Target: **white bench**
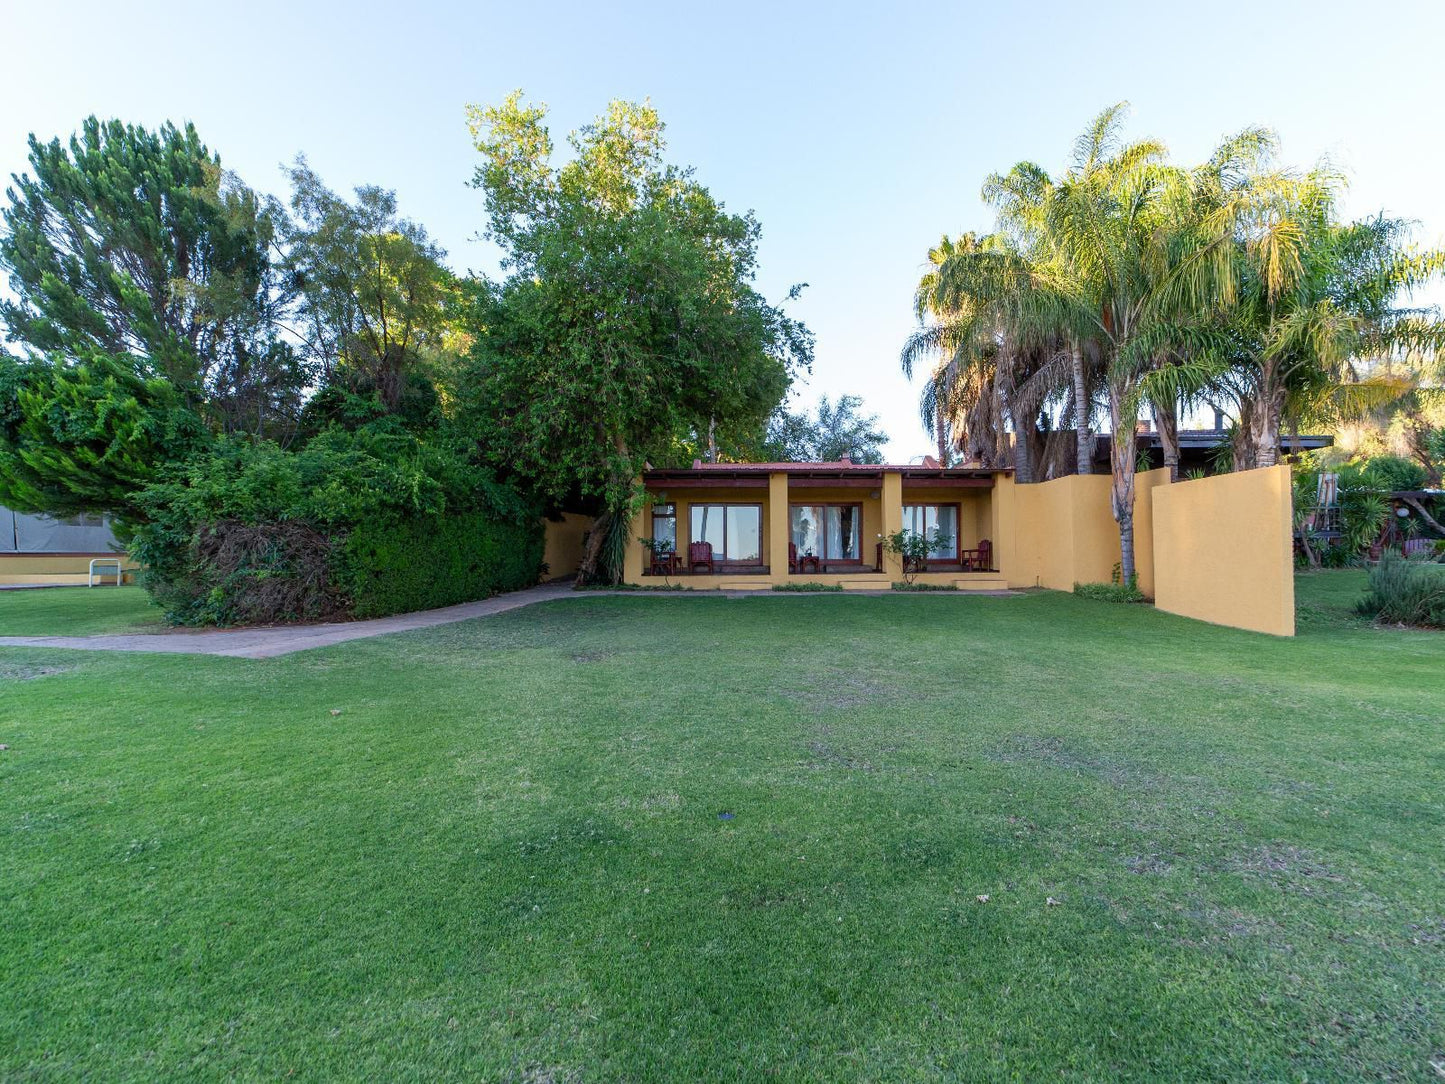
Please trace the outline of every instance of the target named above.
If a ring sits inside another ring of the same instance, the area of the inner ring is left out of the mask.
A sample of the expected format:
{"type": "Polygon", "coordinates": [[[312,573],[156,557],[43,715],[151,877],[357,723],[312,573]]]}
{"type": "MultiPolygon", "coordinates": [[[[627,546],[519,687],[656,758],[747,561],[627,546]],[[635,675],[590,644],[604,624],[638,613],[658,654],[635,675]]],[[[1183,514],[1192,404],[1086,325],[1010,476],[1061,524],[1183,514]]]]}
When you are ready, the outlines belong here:
{"type": "Polygon", "coordinates": [[[88,580],[87,587],[96,586],[98,578],[112,573],[115,577],[115,586],[120,586],[123,581],[123,570],[121,558],[96,558],[89,561],[88,580]],[[97,566],[104,566],[98,570],[97,566]]]}

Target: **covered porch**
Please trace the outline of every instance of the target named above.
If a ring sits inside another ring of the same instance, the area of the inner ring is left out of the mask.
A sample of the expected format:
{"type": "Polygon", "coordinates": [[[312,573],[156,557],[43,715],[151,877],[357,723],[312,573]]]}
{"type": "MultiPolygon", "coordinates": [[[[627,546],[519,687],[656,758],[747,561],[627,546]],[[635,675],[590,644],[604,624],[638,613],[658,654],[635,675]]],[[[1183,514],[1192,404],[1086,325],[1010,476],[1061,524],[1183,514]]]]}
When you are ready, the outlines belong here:
{"type": "Polygon", "coordinates": [[[1007,471],[850,463],[846,461],[826,463],[696,464],[691,469],[650,471],[642,477],[649,498],[634,523],[624,578],[630,584],[722,589],[765,589],[788,584],[820,584],[858,590],[884,590],[906,578],[900,557],[884,548],[883,538],[905,528],[934,536],[936,543],[913,576],[918,583],[969,590],[997,590],[1006,586],[993,540],[999,537],[995,481],[1007,471]]]}

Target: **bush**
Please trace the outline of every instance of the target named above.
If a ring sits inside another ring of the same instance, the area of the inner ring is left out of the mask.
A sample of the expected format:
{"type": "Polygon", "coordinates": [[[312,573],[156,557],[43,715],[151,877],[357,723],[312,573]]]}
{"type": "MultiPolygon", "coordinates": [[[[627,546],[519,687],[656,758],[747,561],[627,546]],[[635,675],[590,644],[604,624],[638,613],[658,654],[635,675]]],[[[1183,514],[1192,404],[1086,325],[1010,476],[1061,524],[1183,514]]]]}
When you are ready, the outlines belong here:
{"type": "Polygon", "coordinates": [[[797,583],[789,582],[789,583],[774,585],[771,589],[776,592],[840,592],[845,589],[840,585],[811,582],[797,583]]]}
{"type": "Polygon", "coordinates": [[[1141,603],[1146,601],[1146,597],[1135,583],[1081,583],[1075,582],[1073,592],[1076,596],[1101,601],[1116,603],[1141,603]]]}
{"type": "Polygon", "coordinates": [[[521,521],[501,522],[480,511],[419,521],[362,525],[350,533],[342,550],[340,563],[355,617],[364,618],[452,605],[535,584],[539,578],[545,536],[540,519],[534,516],[521,521]]]}
{"type": "Polygon", "coordinates": [[[1424,467],[1413,460],[1401,456],[1385,455],[1368,460],[1363,473],[1384,491],[1407,491],[1424,489],[1427,484],[1428,474],[1424,467]]]}
{"type": "Polygon", "coordinates": [[[960,590],[953,584],[938,584],[911,582],[892,582],[891,590],[901,592],[950,592],[960,590]]]}
{"type": "Polygon", "coordinates": [[[130,552],[146,568],[144,583],[171,622],[198,626],[307,621],[350,616],[373,616],[467,601],[537,581],[541,562],[542,530],[537,510],[469,459],[465,444],[449,444],[443,436],[426,442],[388,422],[354,431],[330,430],[296,453],[266,442],[222,441],[207,452],[170,467],[136,498],[146,520],[135,528],[130,552]]]}
{"type": "Polygon", "coordinates": [[[1367,593],[1356,606],[1357,612],[1379,621],[1422,627],[1445,628],[1445,576],[1428,555],[1425,559],[1407,558],[1387,550],[1369,576],[1367,593]]]}

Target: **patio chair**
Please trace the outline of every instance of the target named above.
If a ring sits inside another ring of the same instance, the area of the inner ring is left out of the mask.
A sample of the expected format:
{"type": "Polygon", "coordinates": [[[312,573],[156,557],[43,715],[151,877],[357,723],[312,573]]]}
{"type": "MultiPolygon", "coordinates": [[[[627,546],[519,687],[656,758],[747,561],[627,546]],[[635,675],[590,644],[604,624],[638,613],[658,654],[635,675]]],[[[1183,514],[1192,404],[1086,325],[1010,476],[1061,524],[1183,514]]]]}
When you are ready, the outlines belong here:
{"type": "Polygon", "coordinates": [[[977,548],[962,551],[961,558],[962,567],[964,571],[978,571],[982,572],[991,571],[991,542],[987,539],[982,539],[977,548]]]}
{"type": "Polygon", "coordinates": [[[798,556],[796,543],[789,542],[789,573],[795,573],[798,571],[798,556]]]}
{"type": "Polygon", "coordinates": [[[690,543],[688,550],[688,572],[692,573],[702,566],[710,575],[716,572],[712,546],[709,542],[702,541],[690,543]]]}

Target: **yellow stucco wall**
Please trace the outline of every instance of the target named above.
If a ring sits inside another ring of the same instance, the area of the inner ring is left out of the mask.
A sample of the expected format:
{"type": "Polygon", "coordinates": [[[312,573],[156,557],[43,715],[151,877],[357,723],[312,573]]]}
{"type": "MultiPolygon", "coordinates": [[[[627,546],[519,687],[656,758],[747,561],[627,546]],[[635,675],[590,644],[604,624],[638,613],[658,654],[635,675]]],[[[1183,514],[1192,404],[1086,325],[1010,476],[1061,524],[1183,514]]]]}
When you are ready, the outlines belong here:
{"type": "MultiPolygon", "coordinates": [[[[1017,485],[1010,480],[996,488],[995,529],[1013,541],[999,568],[1007,574],[1011,587],[1037,586],[1071,591],[1075,583],[1109,582],[1121,557],[1118,526],[1112,515],[1110,475],[1072,475],[1041,484],[1017,485]],[[1000,511],[1010,512],[1012,531],[998,522],[1000,511]]],[[[1154,590],[1153,493],[1168,482],[1168,470],[1161,469],[1137,475],[1134,517],[1136,569],[1141,590],[1151,597],[1154,590]]]]}
{"type": "Polygon", "coordinates": [[[586,533],[593,523],[592,517],[574,513],[564,513],[561,521],[544,520],[545,537],[544,560],[548,567],[547,578],[557,579],[575,575],[579,568],[583,556],[586,533]]]}
{"type": "Polygon", "coordinates": [[[1137,474],[1135,480],[1136,496],[1134,514],[1134,537],[1136,568],[1139,588],[1149,598],[1154,598],[1156,587],[1156,561],[1154,551],[1154,496],[1160,488],[1170,486],[1168,468],[1161,468],[1148,472],[1137,474]]]}
{"type": "MultiPolygon", "coordinates": [[[[126,582],[133,583],[138,566],[125,554],[108,555],[18,554],[0,554],[0,584],[15,585],[46,584],[83,584],[87,582],[89,563],[93,557],[119,556],[123,562],[126,582]]],[[[103,573],[104,582],[109,583],[113,581],[113,570],[108,566],[103,573]]]]}
{"type": "Polygon", "coordinates": [[[1295,628],[1290,467],[1283,465],[1156,487],[1153,493],[1153,548],[1156,606],[1162,610],[1205,621],[1283,636],[1293,636],[1295,628]]]}
{"type": "Polygon", "coordinates": [[[1118,533],[1110,508],[1110,478],[1099,475],[1075,475],[1040,484],[1012,485],[1013,521],[1013,554],[1007,570],[1011,586],[1038,586],[1060,590],[1071,590],[1076,582],[1107,582],[1120,556],[1118,533]]]}

